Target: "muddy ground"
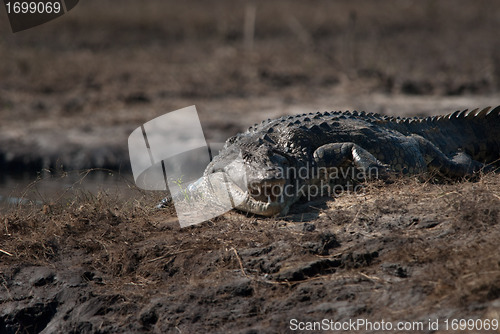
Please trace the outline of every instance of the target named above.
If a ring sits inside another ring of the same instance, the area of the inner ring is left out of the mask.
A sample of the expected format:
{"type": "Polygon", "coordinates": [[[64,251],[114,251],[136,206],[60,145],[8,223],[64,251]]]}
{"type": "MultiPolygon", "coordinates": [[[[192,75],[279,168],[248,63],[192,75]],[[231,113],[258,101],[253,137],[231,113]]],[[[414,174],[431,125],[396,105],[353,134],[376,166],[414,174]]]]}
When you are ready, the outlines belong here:
{"type": "MultiPolygon", "coordinates": [[[[191,333],[288,333],[293,332],[292,319],[303,322],[329,320],[341,322],[358,319],[393,322],[406,321],[424,328],[399,332],[446,333],[445,319],[500,319],[500,262],[498,241],[500,236],[500,176],[486,175],[476,182],[436,180],[431,176],[402,179],[393,184],[368,184],[364,192],[297,204],[287,218],[262,218],[233,211],[199,225],[180,230],[173,208],[153,209],[162,194],[144,192],[134,188],[129,172],[127,137],[133,129],[163,113],[196,104],[208,142],[219,142],[261,120],[278,116],[313,111],[355,109],[397,115],[419,116],[500,104],[499,3],[494,1],[237,1],[120,1],[120,5],[87,0],[56,21],[12,35],[4,12],[0,10],[0,153],[1,181],[21,172],[35,177],[43,168],[56,174],[89,168],[107,168],[121,173],[126,194],[105,189],[99,194],[77,191],[0,211],[0,333],[109,333],[152,332],[191,333]],[[249,25],[255,8],[255,34],[245,33],[245,22],[249,25]],[[429,321],[439,320],[439,330],[429,328],[429,321]]],[[[382,330],[359,328],[359,332],[387,332],[382,330]]]]}

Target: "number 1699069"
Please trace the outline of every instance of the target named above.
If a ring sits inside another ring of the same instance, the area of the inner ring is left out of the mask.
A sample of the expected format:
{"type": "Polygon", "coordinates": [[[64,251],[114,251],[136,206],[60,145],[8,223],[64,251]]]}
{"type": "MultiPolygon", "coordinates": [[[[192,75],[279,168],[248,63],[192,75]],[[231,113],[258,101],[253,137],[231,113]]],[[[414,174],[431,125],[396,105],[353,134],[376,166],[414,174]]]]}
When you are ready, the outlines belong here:
{"type": "Polygon", "coordinates": [[[46,14],[59,13],[63,10],[60,2],[54,1],[56,2],[49,2],[27,1],[22,2],[6,2],[5,4],[8,14],[46,14]]]}

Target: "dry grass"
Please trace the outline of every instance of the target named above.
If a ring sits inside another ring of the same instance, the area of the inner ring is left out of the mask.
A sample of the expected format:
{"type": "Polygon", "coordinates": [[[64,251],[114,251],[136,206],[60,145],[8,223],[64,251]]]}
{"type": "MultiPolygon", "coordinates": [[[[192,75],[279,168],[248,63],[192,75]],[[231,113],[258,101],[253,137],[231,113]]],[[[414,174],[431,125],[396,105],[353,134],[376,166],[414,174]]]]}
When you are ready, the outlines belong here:
{"type": "MultiPolygon", "coordinates": [[[[498,259],[500,176],[488,174],[475,183],[429,184],[406,178],[388,186],[373,185],[362,195],[347,195],[326,203],[328,207],[321,210],[317,218],[308,223],[317,226],[313,233],[304,231],[298,215],[282,220],[249,217],[233,212],[197,226],[180,229],[171,208],[159,211],[152,208],[158,197],[146,195],[126,201],[120,201],[104,193],[94,196],[80,195],[63,205],[55,204],[48,207],[22,208],[4,217],[0,239],[1,249],[13,255],[0,254],[2,272],[11,266],[42,265],[60,269],[68,264],[79,265],[101,276],[107,290],[127,295],[124,284],[138,285],[145,297],[167,285],[187,284],[193,288],[208,284],[218,286],[237,271],[259,284],[269,282],[262,287],[268,294],[272,278],[264,279],[265,275],[282,273],[287,268],[293,268],[318,258],[310,246],[317,240],[324,240],[326,233],[332,233],[341,245],[324,253],[328,259],[343,258],[345,269],[336,274],[317,272],[311,278],[325,282],[363,275],[380,279],[384,288],[400,294],[409,287],[418,287],[427,292],[419,298],[420,306],[427,305],[427,311],[442,309],[465,310],[472,304],[485,303],[499,298],[500,266],[498,259]],[[382,269],[385,264],[396,264],[404,268],[407,280],[395,280],[382,269]],[[359,263],[355,254],[378,252],[373,262],[359,263]],[[269,254],[261,258],[258,252],[270,246],[269,254]],[[275,262],[277,272],[271,268],[265,259],[275,262]]],[[[390,303],[375,313],[393,312],[390,303]]],[[[275,298],[288,292],[279,290],[275,298]]]]}
{"type": "MultiPolygon", "coordinates": [[[[152,1],[138,9],[135,1],[123,1],[120,6],[104,5],[99,1],[87,1],[62,20],[6,38],[2,46],[9,50],[0,66],[0,73],[7,91],[15,90],[38,94],[46,104],[54,102],[44,95],[61,94],[71,100],[77,96],[92,103],[84,103],[83,109],[124,101],[129,94],[140,92],[145,85],[151,88],[144,92],[151,99],[176,96],[204,97],[264,94],[272,90],[292,95],[297,88],[366,90],[393,93],[453,95],[490,93],[498,90],[499,59],[495,50],[498,46],[495,12],[498,6],[496,1],[467,2],[427,1],[423,4],[386,1],[374,3],[370,1],[316,1],[314,6],[306,2],[287,1],[257,2],[254,50],[250,52],[244,48],[243,37],[244,6],[234,1],[222,1],[215,4],[202,1],[179,2],[173,1],[152,1]],[[109,96],[95,95],[104,85],[109,96]]],[[[5,97],[7,105],[22,102],[10,95],[5,97]]]]}

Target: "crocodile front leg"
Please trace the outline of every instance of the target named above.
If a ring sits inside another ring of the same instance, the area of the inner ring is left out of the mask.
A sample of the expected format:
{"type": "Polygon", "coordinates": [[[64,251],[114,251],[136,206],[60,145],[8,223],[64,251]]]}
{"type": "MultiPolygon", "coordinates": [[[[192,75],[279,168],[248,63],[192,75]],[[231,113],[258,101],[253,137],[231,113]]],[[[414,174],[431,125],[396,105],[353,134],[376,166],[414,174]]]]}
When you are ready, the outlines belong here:
{"type": "Polygon", "coordinates": [[[383,179],[387,179],[392,172],[389,167],[378,160],[372,154],[355,143],[349,142],[326,144],[316,149],[313,154],[314,159],[318,167],[323,168],[335,168],[339,169],[348,168],[352,166],[358,168],[362,173],[357,175],[365,175],[364,180],[383,179]]]}

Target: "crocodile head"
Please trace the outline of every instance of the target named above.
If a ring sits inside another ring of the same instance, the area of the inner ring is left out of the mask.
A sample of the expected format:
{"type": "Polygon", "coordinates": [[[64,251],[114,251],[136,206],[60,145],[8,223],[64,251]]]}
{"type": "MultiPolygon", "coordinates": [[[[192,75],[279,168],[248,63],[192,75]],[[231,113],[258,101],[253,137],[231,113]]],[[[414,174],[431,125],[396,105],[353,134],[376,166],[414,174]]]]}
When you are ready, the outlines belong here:
{"type": "Polygon", "coordinates": [[[232,195],[238,199],[235,203],[235,208],[244,211],[264,216],[285,215],[296,200],[294,192],[290,190],[291,185],[285,173],[290,164],[290,157],[265,141],[260,140],[249,140],[227,145],[223,151],[208,165],[205,171],[205,177],[213,173],[223,173],[226,181],[226,187],[232,195]]]}

